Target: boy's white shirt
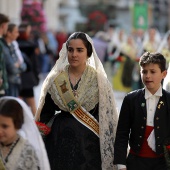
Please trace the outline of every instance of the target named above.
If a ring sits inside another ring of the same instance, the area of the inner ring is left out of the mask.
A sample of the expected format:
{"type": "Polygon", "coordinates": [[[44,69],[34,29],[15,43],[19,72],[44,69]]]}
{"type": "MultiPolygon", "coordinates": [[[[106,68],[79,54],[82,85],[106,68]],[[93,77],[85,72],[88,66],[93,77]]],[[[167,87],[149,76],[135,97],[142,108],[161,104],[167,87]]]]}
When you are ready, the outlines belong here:
{"type": "MultiPolygon", "coordinates": [[[[148,126],[152,126],[153,128],[154,124],[154,117],[156,109],[156,107],[160,97],[162,96],[162,86],[160,85],[159,89],[157,91],[154,95],[151,94],[149,90],[145,87],[145,97],[146,101],[147,113],[147,121],[146,125],[148,126]]],[[[147,140],[149,147],[154,151],[156,151],[155,146],[155,136],[154,129],[149,136],[147,140]]],[[[118,164],[117,167],[118,165],[118,170],[125,168],[127,167],[124,165],[118,164]]]]}
{"type": "MultiPolygon", "coordinates": [[[[162,86],[160,85],[159,89],[157,91],[154,95],[151,94],[149,90],[145,87],[145,95],[147,110],[147,124],[148,126],[152,126],[153,128],[154,124],[154,118],[157,104],[158,104],[159,99],[162,95],[162,86]]],[[[155,134],[153,129],[147,140],[149,146],[154,152],[156,151],[155,144],[155,134]]]]}

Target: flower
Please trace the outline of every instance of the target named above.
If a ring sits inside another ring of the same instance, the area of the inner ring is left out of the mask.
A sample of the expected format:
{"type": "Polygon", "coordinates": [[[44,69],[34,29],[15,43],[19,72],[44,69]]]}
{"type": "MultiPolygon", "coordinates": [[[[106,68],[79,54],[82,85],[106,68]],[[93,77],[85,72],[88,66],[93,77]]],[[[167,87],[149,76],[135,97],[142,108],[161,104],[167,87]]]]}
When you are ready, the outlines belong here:
{"type": "Polygon", "coordinates": [[[164,102],[162,101],[160,101],[158,105],[158,109],[160,109],[161,105],[164,105],[164,102]]]}
{"type": "Polygon", "coordinates": [[[36,120],[36,124],[43,138],[50,133],[51,129],[50,127],[45,124],[41,122],[37,122],[36,120]]]}
{"type": "Polygon", "coordinates": [[[31,23],[31,24],[33,31],[35,31],[46,32],[47,30],[47,22],[46,15],[44,10],[43,5],[41,1],[25,0],[23,2],[23,3],[21,11],[21,18],[22,22],[26,22],[31,23]]]}

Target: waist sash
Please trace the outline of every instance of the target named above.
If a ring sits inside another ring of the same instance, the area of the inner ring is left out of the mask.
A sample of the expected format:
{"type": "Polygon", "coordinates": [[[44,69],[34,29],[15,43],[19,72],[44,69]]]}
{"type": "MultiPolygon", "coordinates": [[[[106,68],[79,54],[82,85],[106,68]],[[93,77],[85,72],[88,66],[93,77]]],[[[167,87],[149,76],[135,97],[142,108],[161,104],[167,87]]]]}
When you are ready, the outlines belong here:
{"type": "Polygon", "coordinates": [[[72,91],[71,88],[69,80],[67,74],[66,76],[66,72],[63,72],[59,74],[55,80],[54,80],[58,91],[61,98],[63,102],[67,108],[70,113],[82,124],[92,131],[93,132],[99,137],[99,124],[97,120],[87,111],[81,106],[74,96],[72,91]]]}

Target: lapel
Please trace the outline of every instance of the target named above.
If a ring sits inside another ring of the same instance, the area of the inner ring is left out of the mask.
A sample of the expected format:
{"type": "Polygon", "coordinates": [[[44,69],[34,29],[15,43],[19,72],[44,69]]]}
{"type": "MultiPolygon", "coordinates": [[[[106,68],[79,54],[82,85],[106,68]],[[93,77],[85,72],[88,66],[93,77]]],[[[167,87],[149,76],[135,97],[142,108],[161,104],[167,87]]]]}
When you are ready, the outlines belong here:
{"type": "Polygon", "coordinates": [[[155,117],[158,116],[160,116],[161,113],[165,113],[166,111],[166,98],[164,90],[162,91],[162,95],[159,100],[155,111],[155,117]]]}
{"type": "Polygon", "coordinates": [[[143,88],[139,98],[140,108],[146,117],[147,114],[146,104],[145,95],[145,89],[143,88]]]}

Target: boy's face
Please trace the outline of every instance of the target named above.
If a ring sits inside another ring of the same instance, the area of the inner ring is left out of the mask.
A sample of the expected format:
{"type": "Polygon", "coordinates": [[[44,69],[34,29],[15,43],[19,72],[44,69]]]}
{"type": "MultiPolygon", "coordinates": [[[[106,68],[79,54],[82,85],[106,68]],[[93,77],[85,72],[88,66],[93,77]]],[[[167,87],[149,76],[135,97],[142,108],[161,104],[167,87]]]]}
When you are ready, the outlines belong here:
{"type": "Polygon", "coordinates": [[[161,84],[162,79],[164,79],[167,73],[167,71],[166,70],[162,72],[161,73],[161,69],[160,69],[158,64],[157,64],[149,63],[151,64],[146,64],[142,67],[141,68],[141,78],[143,83],[152,94],[155,94],[156,92],[159,88],[161,84]]]}

